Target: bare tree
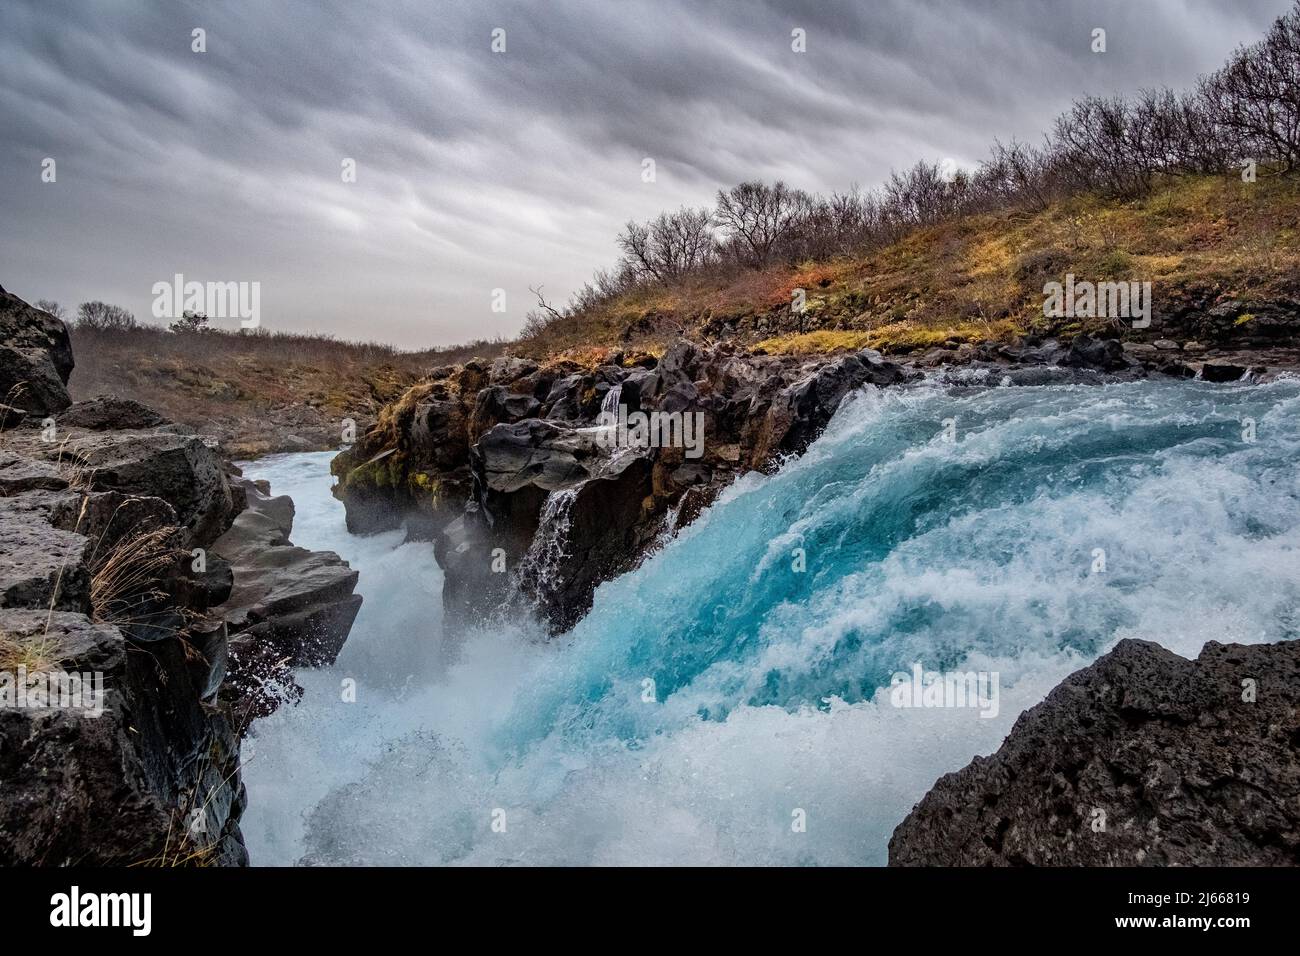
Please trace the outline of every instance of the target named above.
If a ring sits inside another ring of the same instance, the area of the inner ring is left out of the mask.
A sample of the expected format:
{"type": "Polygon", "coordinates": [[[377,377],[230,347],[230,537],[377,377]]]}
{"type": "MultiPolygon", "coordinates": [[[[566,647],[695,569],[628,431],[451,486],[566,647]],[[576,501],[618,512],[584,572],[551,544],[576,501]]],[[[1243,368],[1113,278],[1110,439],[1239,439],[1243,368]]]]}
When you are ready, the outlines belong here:
{"type": "Polygon", "coordinates": [[[945,178],[938,165],[921,161],[903,173],[891,172],[890,181],[885,185],[882,210],[885,219],[908,226],[923,226],[933,224],[953,214],[960,208],[962,195],[969,181],[962,173],[950,179],[945,178]]]}
{"type": "Polygon", "coordinates": [[[771,260],[779,244],[791,237],[810,204],[809,196],[779,181],[770,186],[760,182],[746,182],[718,193],[714,221],[726,231],[728,245],[737,258],[755,268],[761,268],[771,260]]]}
{"type": "Polygon", "coordinates": [[[1300,3],[1290,12],[1277,20],[1266,37],[1258,43],[1237,48],[1225,66],[1202,81],[1200,91],[1215,122],[1231,142],[1236,159],[1270,159],[1280,162],[1287,173],[1295,170],[1300,161],[1300,3]]]}
{"type": "Polygon", "coordinates": [[[1013,140],[1007,146],[995,140],[990,159],[983,164],[982,169],[989,194],[999,203],[1014,206],[1019,205],[1038,210],[1045,209],[1056,196],[1057,183],[1050,157],[1050,147],[1038,148],[1013,140]]]}
{"type": "Polygon", "coordinates": [[[564,313],[554,307],[545,300],[540,284],[537,288],[529,287],[529,291],[533,293],[537,299],[538,304],[537,308],[529,311],[526,315],[521,334],[523,338],[533,338],[543,333],[548,327],[564,318],[564,313]]]}
{"type": "Polygon", "coordinates": [[[715,241],[712,230],[712,216],[707,209],[692,210],[684,207],[675,213],[662,213],[655,219],[641,225],[630,220],[617,240],[625,255],[624,262],[634,273],[657,282],[670,282],[689,272],[707,265],[714,255],[715,241]]]}
{"type": "Polygon", "coordinates": [[[67,315],[66,309],[54,300],[40,299],[35,302],[35,307],[61,320],[65,320],[67,315]]]}
{"type": "Polygon", "coordinates": [[[99,301],[83,302],[78,308],[77,327],[105,331],[123,331],[132,329],[137,324],[134,315],[124,308],[99,301]]]}

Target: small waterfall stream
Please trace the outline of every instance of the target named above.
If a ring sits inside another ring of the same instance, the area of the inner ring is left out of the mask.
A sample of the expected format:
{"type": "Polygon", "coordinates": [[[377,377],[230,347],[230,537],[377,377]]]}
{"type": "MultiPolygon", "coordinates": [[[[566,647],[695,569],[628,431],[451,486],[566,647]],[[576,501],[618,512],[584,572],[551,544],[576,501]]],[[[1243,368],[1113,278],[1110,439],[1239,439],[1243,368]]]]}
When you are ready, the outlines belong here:
{"type": "Polygon", "coordinates": [[[582,486],[550,492],[544,503],[535,535],[520,565],[519,575],[526,584],[529,591],[543,600],[555,581],[560,562],[565,558],[571,522],[571,508],[582,486]]]}
{"type": "Polygon", "coordinates": [[[617,420],[618,414],[618,407],[621,399],[622,385],[613,385],[606,393],[602,400],[601,413],[601,422],[606,423],[612,420],[617,420]]]}

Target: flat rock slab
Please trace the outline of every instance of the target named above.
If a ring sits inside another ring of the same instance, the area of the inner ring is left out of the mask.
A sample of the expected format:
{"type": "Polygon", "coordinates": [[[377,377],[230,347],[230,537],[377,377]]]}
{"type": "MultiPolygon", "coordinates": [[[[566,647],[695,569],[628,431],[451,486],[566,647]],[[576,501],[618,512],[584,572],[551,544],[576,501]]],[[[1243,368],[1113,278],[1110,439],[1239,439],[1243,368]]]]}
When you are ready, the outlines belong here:
{"type": "Polygon", "coordinates": [[[54,526],[75,506],[76,496],[65,492],[37,491],[14,497],[0,497],[0,607],[39,607],[78,610],[87,609],[89,600],[90,576],[87,567],[93,544],[86,536],[54,526]]]}
{"type": "Polygon", "coordinates": [[[77,428],[59,428],[57,441],[47,441],[31,430],[5,435],[11,451],[23,456],[60,464],[61,474],[75,474],[77,481],[95,489],[163,499],[173,506],[180,522],[201,543],[209,543],[228,528],[237,508],[220,456],[199,437],[152,430],[94,431],[77,428]]]}

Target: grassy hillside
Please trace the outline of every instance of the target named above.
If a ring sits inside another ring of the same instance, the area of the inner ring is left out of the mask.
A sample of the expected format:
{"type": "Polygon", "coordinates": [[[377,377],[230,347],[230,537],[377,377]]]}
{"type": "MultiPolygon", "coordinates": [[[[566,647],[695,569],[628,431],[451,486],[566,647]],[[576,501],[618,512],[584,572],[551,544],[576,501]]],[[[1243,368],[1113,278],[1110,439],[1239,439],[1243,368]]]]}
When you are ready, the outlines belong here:
{"type": "Polygon", "coordinates": [[[690,278],[679,285],[644,287],[551,324],[540,337],[519,342],[514,350],[539,358],[563,354],[580,359],[610,347],[656,350],[681,333],[711,339],[728,337],[773,352],[813,353],[868,346],[902,352],[951,340],[999,339],[1034,330],[1070,333],[1080,329],[1071,319],[1049,329],[1042,314],[1043,284],[1072,272],[1078,279],[1151,281],[1156,311],[1170,311],[1187,302],[1231,298],[1296,297],[1300,289],[1300,178],[1263,175],[1252,184],[1232,175],[1171,178],[1141,199],[1122,201],[1081,194],[1036,211],[975,215],[927,228],[864,256],[762,269],[733,269],[690,278]],[[807,290],[803,329],[789,307],[796,288],[807,290]]]}
{"type": "Polygon", "coordinates": [[[477,343],[461,348],[405,352],[384,345],[343,342],[320,336],[286,334],[247,336],[226,333],[178,334],[150,326],[126,331],[98,331],[74,327],[72,335],[76,365],[69,384],[74,399],[82,400],[102,393],[140,400],[173,420],[219,437],[232,457],[250,457],[273,451],[331,448],[339,445],[342,419],[352,418],[361,426],[373,419],[381,406],[397,398],[432,367],[500,353],[500,343],[477,343]]]}

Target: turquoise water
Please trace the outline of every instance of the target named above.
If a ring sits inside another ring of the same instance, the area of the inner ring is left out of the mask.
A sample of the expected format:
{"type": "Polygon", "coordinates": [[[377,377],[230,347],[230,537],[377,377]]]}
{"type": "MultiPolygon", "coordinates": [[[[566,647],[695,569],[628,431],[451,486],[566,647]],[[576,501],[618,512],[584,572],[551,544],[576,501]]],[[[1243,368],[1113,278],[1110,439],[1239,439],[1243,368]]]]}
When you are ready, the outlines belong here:
{"type": "Polygon", "coordinates": [[[938,776],[996,748],[1016,717],[1064,677],[1123,637],[1148,638],[1190,656],[1207,640],[1254,642],[1294,638],[1300,623],[1300,381],[1253,385],[1154,382],[1101,387],[953,388],[933,385],[855,395],[809,452],[770,477],[747,476],[695,523],[634,571],[599,588],[591,613],[567,636],[547,644],[529,621],[463,635],[444,634],[436,607],[440,575],[425,545],[400,545],[400,534],[357,539],[343,532],[341,508],[328,495],[327,455],[281,456],[249,469],[295,499],[303,516],[295,542],[338,550],[360,568],[366,605],[337,667],[303,674],[304,703],[259,723],[248,777],[252,806],[245,827],[255,862],[492,863],[883,863],[889,833],[938,776]],[[917,662],[929,670],[975,670],[1000,676],[996,717],[961,708],[905,709],[889,705],[890,676],[917,662]],[[349,675],[362,689],[356,704],[339,702],[337,687],[349,675]]]}

